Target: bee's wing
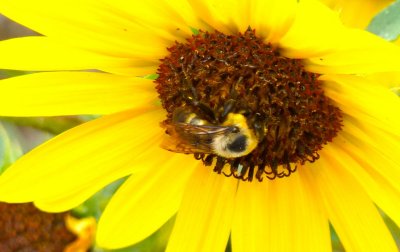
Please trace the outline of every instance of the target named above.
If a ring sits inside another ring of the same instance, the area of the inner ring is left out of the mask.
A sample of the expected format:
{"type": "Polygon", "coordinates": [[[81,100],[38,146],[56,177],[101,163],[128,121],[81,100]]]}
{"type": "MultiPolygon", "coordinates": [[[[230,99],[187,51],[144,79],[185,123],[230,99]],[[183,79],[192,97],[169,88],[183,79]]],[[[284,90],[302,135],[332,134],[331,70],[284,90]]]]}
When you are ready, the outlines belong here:
{"type": "Polygon", "coordinates": [[[174,123],[165,125],[169,136],[165,138],[161,146],[163,148],[173,152],[190,154],[195,153],[213,153],[212,144],[213,141],[216,136],[225,135],[233,129],[228,126],[204,125],[198,125],[183,123],[174,123]]]}

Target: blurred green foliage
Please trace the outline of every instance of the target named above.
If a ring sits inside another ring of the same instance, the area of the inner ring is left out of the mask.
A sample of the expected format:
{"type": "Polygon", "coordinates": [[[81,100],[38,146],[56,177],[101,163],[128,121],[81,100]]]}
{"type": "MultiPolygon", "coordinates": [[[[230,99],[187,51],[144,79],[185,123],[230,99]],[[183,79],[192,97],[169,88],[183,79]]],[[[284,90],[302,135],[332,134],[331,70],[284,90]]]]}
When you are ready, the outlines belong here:
{"type": "Polygon", "coordinates": [[[83,217],[94,216],[98,221],[107,204],[113,195],[117,190],[122,183],[127,179],[125,178],[116,181],[110,184],[95,194],[79,206],[75,208],[72,212],[75,216],[79,217],[83,217]]]}
{"type": "Polygon", "coordinates": [[[390,89],[396,94],[399,96],[400,96],[400,85],[399,83],[399,87],[394,88],[390,89]]]}
{"type": "Polygon", "coordinates": [[[14,124],[14,125],[31,127],[51,134],[56,135],[61,133],[82,123],[88,120],[84,117],[68,116],[64,116],[62,117],[0,117],[4,121],[6,121],[14,124]]]}
{"type": "Polygon", "coordinates": [[[3,122],[0,121],[0,174],[10,165],[18,159],[23,153],[22,149],[17,137],[15,137],[17,133],[15,126],[9,123],[3,122]]]}
{"type": "Polygon", "coordinates": [[[367,28],[367,30],[389,41],[393,41],[399,38],[400,32],[400,0],[397,0],[388,7],[376,15],[372,20],[367,28]]]}

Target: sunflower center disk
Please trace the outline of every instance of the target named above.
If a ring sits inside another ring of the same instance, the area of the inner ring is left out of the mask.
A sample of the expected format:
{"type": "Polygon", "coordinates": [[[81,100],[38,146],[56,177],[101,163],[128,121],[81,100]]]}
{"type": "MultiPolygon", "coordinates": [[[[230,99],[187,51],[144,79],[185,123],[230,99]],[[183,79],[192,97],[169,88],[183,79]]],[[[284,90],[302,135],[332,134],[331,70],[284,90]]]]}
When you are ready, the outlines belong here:
{"type": "Polygon", "coordinates": [[[252,181],[254,177],[260,181],[265,177],[271,179],[288,176],[296,170],[298,165],[314,161],[319,158],[318,151],[325,144],[333,139],[341,128],[342,115],[340,109],[334,106],[329,98],[325,96],[317,75],[306,71],[300,60],[283,57],[278,50],[255,35],[255,31],[249,29],[244,34],[226,35],[219,32],[201,32],[197,35],[193,35],[186,43],[177,43],[169,48],[170,55],[162,59],[158,71],[159,77],[156,81],[157,87],[162,104],[167,113],[167,118],[162,124],[169,139],[164,147],[169,150],[188,154],[192,153],[196,159],[202,160],[205,165],[214,167],[214,171],[243,180],[252,181]]]}

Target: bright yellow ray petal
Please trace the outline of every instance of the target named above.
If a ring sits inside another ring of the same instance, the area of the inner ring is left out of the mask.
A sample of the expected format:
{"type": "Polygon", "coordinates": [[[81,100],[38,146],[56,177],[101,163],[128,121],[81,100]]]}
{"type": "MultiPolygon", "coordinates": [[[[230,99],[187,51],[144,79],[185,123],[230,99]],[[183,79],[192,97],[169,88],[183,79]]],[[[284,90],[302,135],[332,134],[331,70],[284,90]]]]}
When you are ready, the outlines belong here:
{"type": "MultiPolygon", "coordinates": [[[[35,205],[41,209],[47,211],[56,212],[65,211],[72,208],[85,200],[99,190],[98,184],[106,185],[113,181],[130,174],[131,174],[132,170],[127,173],[126,169],[119,172],[119,170],[115,170],[106,177],[101,177],[96,180],[96,183],[89,183],[75,190],[66,191],[64,194],[57,195],[57,197],[51,197],[48,199],[43,199],[34,201],[35,205]]],[[[150,140],[154,144],[148,148],[135,158],[135,163],[133,168],[133,172],[138,171],[150,171],[160,165],[171,157],[167,152],[159,147],[163,137],[163,133],[159,132],[157,136],[150,140]],[[156,155],[157,159],[154,158],[156,155]]]]}
{"type": "MultiPolygon", "coordinates": [[[[143,169],[137,161],[145,153],[147,148],[158,144],[161,130],[158,125],[165,115],[161,109],[147,108],[142,109],[119,113],[94,120],[65,132],[56,137],[25,155],[3,173],[0,177],[0,200],[7,202],[15,202],[46,201],[56,200],[66,195],[75,193],[80,190],[86,190],[90,187],[95,187],[92,192],[103,187],[118,177],[126,176],[136,170],[143,169]]],[[[76,202],[84,200],[80,197],[76,202]]]]}
{"type": "Polygon", "coordinates": [[[250,27],[256,30],[256,33],[266,38],[268,42],[277,43],[283,35],[289,29],[290,25],[294,18],[296,12],[297,4],[296,0],[272,1],[264,1],[260,0],[248,1],[244,0],[236,1],[219,1],[209,0],[205,1],[195,0],[189,0],[191,4],[196,11],[198,16],[206,23],[215,29],[225,33],[232,34],[239,32],[243,32],[250,27]]]}
{"type": "Polygon", "coordinates": [[[300,1],[298,5],[298,11],[292,25],[287,33],[280,41],[280,46],[283,50],[282,53],[286,56],[296,58],[307,58],[316,55],[322,55],[337,48],[338,48],[338,38],[342,39],[343,27],[336,13],[329,9],[321,3],[313,1],[300,1]]]}
{"type": "Polygon", "coordinates": [[[101,0],[106,4],[108,12],[112,12],[119,16],[132,21],[140,27],[141,26],[150,31],[152,33],[167,38],[172,41],[177,40],[184,40],[185,37],[189,37],[192,33],[190,27],[201,29],[203,25],[198,19],[195,12],[186,0],[181,0],[144,1],[107,0],[101,0]]]}
{"type": "Polygon", "coordinates": [[[256,33],[267,39],[267,41],[273,44],[277,44],[282,36],[287,32],[291,25],[296,15],[297,7],[297,0],[273,0],[269,1],[259,0],[249,1],[250,9],[250,19],[249,24],[252,28],[256,30],[256,33]]]}
{"type": "Polygon", "coordinates": [[[196,14],[200,17],[202,21],[217,30],[224,33],[228,34],[232,34],[236,33],[240,31],[242,32],[246,30],[250,24],[250,5],[249,1],[241,0],[237,1],[221,0],[188,0],[194,10],[196,10],[196,14]]]}
{"type": "Polygon", "coordinates": [[[234,201],[236,192],[237,182],[235,179],[225,177],[215,173],[208,167],[200,165],[196,169],[186,188],[173,230],[168,244],[167,251],[224,251],[228,240],[234,208],[234,201]]]}
{"type": "MultiPolygon", "coordinates": [[[[369,146],[363,146],[363,144],[360,140],[352,138],[350,134],[342,134],[336,139],[335,143],[332,143],[325,148],[333,155],[342,157],[338,161],[360,184],[368,194],[371,199],[388,215],[393,219],[396,224],[400,226],[400,188],[395,188],[381,175],[377,172],[381,167],[387,165],[383,163],[374,162],[375,160],[372,155],[380,155],[376,153],[372,154],[370,150],[364,151],[369,146]]],[[[393,172],[387,175],[391,176],[394,173],[399,173],[400,167],[389,167],[384,168],[392,168],[393,172]]],[[[395,158],[399,158],[400,152],[399,153],[395,158]]]]}
{"type": "Polygon", "coordinates": [[[269,234],[269,217],[270,211],[269,207],[270,203],[268,188],[268,183],[247,183],[240,182],[239,184],[237,196],[235,200],[235,213],[233,219],[231,239],[233,251],[238,252],[246,251],[250,252],[255,251],[259,251],[259,244],[265,244],[265,239],[269,234]]]}
{"type": "Polygon", "coordinates": [[[232,245],[233,251],[241,252],[262,251],[330,251],[331,247],[328,220],[322,208],[319,196],[311,185],[312,181],[308,181],[300,172],[309,167],[299,167],[299,172],[292,175],[288,178],[274,180],[261,183],[240,183],[236,200],[235,213],[232,230],[232,245]]]}
{"type": "Polygon", "coordinates": [[[0,80],[0,115],[5,116],[43,116],[64,115],[87,114],[106,114],[127,109],[149,105],[157,99],[157,93],[153,88],[153,84],[151,80],[141,78],[123,77],[109,74],[90,72],[47,72],[20,76],[8,79],[0,80]]]}
{"type": "Polygon", "coordinates": [[[168,9],[174,16],[173,22],[175,22],[177,26],[180,21],[183,25],[183,23],[188,27],[205,30],[207,27],[205,23],[201,21],[196,10],[192,8],[191,4],[186,0],[164,0],[164,2],[169,6],[165,9],[168,9]]]}
{"type": "Polygon", "coordinates": [[[292,26],[280,42],[280,46],[284,55],[291,58],[300,58],[307,59],[306,64],[306,69],[313,72],[324,73],[344,73],[348,74],[399,71],[400,65],[399,61],[396,59],[400,57],[400,47],[394,45],[376,36],[365,31],[347,28],[343,26],[337,14],[322,4],[311,0],[306,1],[300,1],[297,14],[292,26]]]}
{"type": "Polygon", "coordinates": [[[393,88],[394,92],[396,90],[400,90],[400,72],[381,72],[379,73],[374,73],[366,75],[364,77],[373,81],[377,83],[386,84],[388,88],[393,88]]]}
{"type": "Polygon", "coordinates": [[[124,247],[137,242],[149,236],[168,220],[171,216],[177,212],[181,201],[185,186],[190,176],[198,165],[191,155],[185,155],[168,152],[163,149],[164,153],[154,153],[154,159],[160,161],[152,167],[134,174],[129,178],[115,194],[103,213],[99,223],[97,241],[100,246],[106,248],[117,248],[124,247]]]}
{"type": "Polygon", "coordinates": [[[312,173],[313,179],[317,184],[323,198],[328,216],[347,252],[348,251],[397,251],[394,241],[389,231],[385,225],[379,213],[366,193],[357,181],[339,164],[346,161],[338,161],[341,157],[324,150],[320,152],[321,158],[317,161],[321,165],[313,169],[307,169],[312,173]]]}
{"type": "Polygon", "coordinates": [[[342,134],[350,143],[357,143],[357,149],[361,150],[353,155],[360,160],[366,159],[369,162],[364,162],[364,167],[372,174],[377,173],[386,179],[389,184],[399,191],[400,191],[400,184],[397,182],[400,181],[400,162],[398,159],[400,153],[399,140],[375,127],[368,124],[368,122],[361,122],[354,119],[349,119],[345,117],[344,123],[345,125],[342,134]]]}
{"type": "Polygon", "coordinates": [[[132,67],[135,65],[140,65],[139,62],[135,62],[132,60],[108,57],[82,50],[72,48],[48,38],[40,36],[34,36],[30,37],[26,37],[6,40],[0,42],[0,69],[7,69],[25,70],[29,71],[34,70],[38,71],[67,70],[98,69],[104,67],[132,67]]]}
{"type": "Polygon", "coordinates": [[[394,1],[392,0],[367,0],[369,1],[361,0],[320,0],[329,6],[332,9],[338,12],[343,23],[348,26],[362,29],[366,28],[373,17],[380,11],[394,1]]]}
{"type": "Polygon", "coordinates": [[[42,199],[34,201],[35,206],[43,211],[48,212],[52,212],[56,213],[70,210],[78,206],[93,195],[100,190],[105,186],[119,179],[128,175],[126,171],[118,174],[118,172],[111,174],[106,179],[105,177],[98,180],[94,183],[89,183],[87,186],[78,188],[77,190],[73,190],[63,193],[63,195],[52,196],[48,199],[42,199]]]}
{"type": "Polygon", "coordinates": [[[400,64],[397,59],[400,57],[400,47],[396,46],[393,44],[385,42],[384,40],[377,37],[364,31],[359,31],[361,36],[356,37],[350,35],[346,38],[353,41],[365,41],[370,40],[371,44],[377,42],[376,45],[380,41],[382,45],[378,45],[374,48],[365,47],[360,43],[353,48],[348,48],[314,58],[312,58],[306,61],[306,69],[310,71],[325,74],[373,74],[379,72],[388,72],[395,71],[399,72],[400,64]]]}
{"type": "Polygon", "coordinates": [[[358,76],[340,75],[326,75],[319,78],[324,81],[325,94],[338,103],[343,112],[358,120],[362,120],[369,124],[373,125],[398,137],[400,137],[400,118],[398,115],[398,111],[400,111],[400,100],[397,95],[392,92],[385,86],[358,76]]]}
{"type": "Polygon", "coordinates": [[[172,38],[166,38],[162,36],[164,34],[156,34],[151,30],[134,20],[129,19],[129,16],[121,16],[110,6],[103,1],[92,0],[76,1],[61,1],[39,0],[34,2],[25,0],[3,0],[0,4],[0,12],[12,19],[40,33],[52,38],[78,47],[113,56],[138,58],[155,60],[161,58],[166,52],[165,48],[173,43],[172,38]]]}

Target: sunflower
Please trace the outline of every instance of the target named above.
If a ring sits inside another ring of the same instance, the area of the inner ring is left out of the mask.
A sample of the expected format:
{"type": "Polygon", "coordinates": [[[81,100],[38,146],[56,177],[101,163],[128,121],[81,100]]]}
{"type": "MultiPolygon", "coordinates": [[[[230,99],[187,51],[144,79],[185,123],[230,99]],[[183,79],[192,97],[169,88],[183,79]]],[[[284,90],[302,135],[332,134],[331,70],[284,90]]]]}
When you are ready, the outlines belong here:
{"type": "Polygon", "coordinates": [[[331,251],[330,223],[348,251],[397,251],[395,243],[379,214],[380,209],[400,225],[400,146],[399,98],[389,89],[394,83],[366,77],[376,74],[400,72],[400,48],[369,33],[343,26],[338,15],[317,1],[200,1],[173,0],[140,2],[120,0],[48,1],[1,0],[0,13],[44,35],[6,40],[0,43],[0,68],[35,71],[29,74],[0,81],[0,114],[6,116],[41,116],[99,114],[103,116],[60,134],[21,158],[0,176],[0,200],[8,202],[32,202],[43,210],[57,212],[75,207],[106,185],[120,178],[129,176],[108,204],[98,224],[97,241],[100,246],[111,248],[123,247],[146,238],[176,214],[176,220],[166,251],[224,251],[230,238],[233,251],[331,251]],[[154,81],[150,79],[156,72],[159,77],[154,81]]]}

